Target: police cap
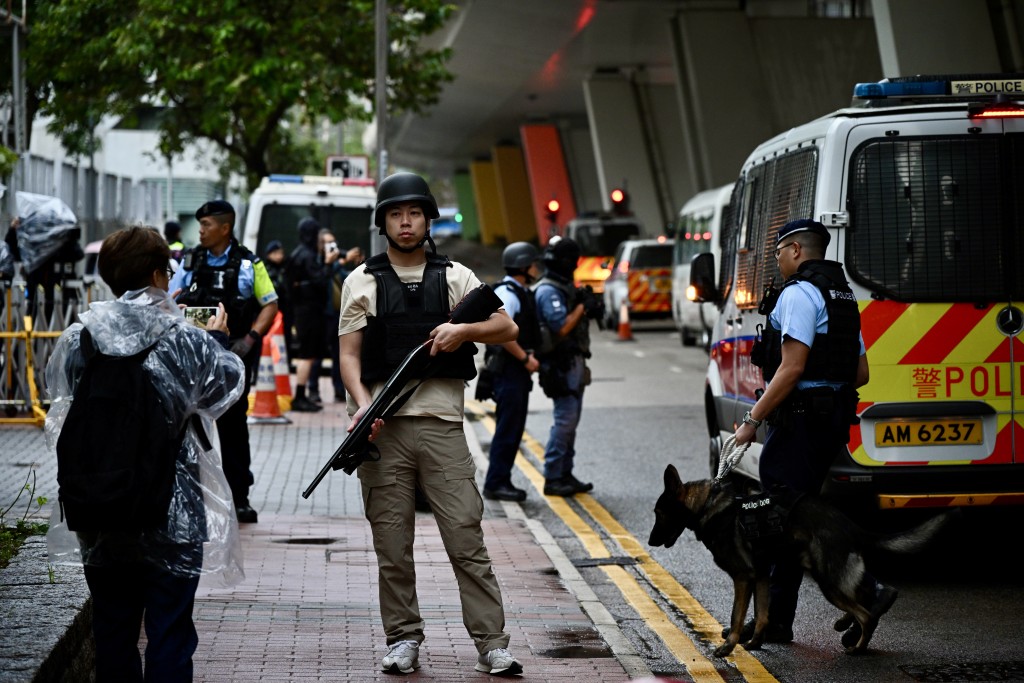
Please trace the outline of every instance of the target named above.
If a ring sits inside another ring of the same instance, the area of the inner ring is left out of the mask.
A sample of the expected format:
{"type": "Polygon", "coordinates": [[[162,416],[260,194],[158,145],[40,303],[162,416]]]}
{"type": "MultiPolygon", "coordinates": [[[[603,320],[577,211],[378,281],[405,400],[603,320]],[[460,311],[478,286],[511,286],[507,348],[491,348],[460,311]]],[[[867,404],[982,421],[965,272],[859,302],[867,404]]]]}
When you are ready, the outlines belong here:
{"type": "Polygon", "coordinates": [[[195,216],[196,220],[211,216],[234,215],[235,212],[231,204],[226,201],[217,199],[209,201],[205,203],[196,211],[195,216]]]}
{"type": "Polygon", "coordinates": [[[789,222],[779,229],[777,237],[777,245],[782,243],[783,240],[797,233],[806,232],[811,232],[822,237],[824,241],[824,246],[828,246],[831,238],[827,229],[819,222],[812,219],[799,219],[789,222]]]}

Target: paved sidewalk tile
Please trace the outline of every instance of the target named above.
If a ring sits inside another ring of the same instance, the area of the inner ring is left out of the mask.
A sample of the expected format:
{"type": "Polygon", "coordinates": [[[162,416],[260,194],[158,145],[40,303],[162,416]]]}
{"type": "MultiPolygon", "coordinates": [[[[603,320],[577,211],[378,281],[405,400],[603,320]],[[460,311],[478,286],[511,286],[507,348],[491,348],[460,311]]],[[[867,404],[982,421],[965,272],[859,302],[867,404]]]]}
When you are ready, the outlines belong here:
{"type": "MultiPolygon", "coordinates": [[[[265,515],[258,525],[242,526],[247,579],[232,589],[201,587],[194,612],[200,642],[195,658],[195,681],[367,681],[396,679],[379,671],[385,640],[379,617],[376,564],[368,525],[363,519],[265,515]]],[[[625,681],[629,677],[552,567],[550,560],[521,521],[501,518],[483,520],[487,543],[502,592],[512,652],[522,661],[527,678],[545,681],[625,681]]],[[[430,514],[417,514],[416,555],[420,607],[426,624],[419,671],[408,678],[453,681],[494,679],[473,669],[478,654],[464,628],[454,575],[430,514]]]]}

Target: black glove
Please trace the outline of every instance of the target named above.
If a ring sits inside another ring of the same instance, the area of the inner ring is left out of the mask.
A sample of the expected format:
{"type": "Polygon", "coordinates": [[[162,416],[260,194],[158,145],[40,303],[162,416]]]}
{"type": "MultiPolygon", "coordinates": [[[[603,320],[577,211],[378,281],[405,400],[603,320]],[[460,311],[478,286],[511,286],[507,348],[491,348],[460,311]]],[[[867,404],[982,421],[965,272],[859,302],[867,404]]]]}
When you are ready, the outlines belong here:
{"type": "Polygon", "coordinates": [[[579,303],[583,304],[585,312],[586,318],[601,320],[604,316],[604,303],[594,292],[590,285],[585,285],[576,289],[576,296],[574,304],[579,303]]]}
{"type": "Polygon", "coordinates": [[[258,332],[254,330],[250,330],[246,335],[233,342],[230,351],[243,358],[251,351],[251,348],[262,341],[262,335],[258,332]]]}

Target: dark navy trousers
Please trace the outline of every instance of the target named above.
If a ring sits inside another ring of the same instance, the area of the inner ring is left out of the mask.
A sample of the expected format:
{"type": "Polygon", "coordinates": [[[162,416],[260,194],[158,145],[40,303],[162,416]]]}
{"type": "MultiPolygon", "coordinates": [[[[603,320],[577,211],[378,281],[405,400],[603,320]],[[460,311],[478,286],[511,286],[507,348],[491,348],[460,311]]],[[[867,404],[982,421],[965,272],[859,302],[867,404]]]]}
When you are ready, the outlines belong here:
{"type": "Polygon", "coordinates": [[[92,620],[96,651],[96,683],[181,683],[193,681],[193,656],[199,640],[192,620],[193,604],[200,577],[178,577],[142,561],[108,566],[85,566],[84,571],[92,599],[92,620]],[[144,675],[138,645],[141,625],[145,625],[146,641],[144,675]]]}
{"type": "MultiPolygon", "coordinates": [[[[841,447],[845,448],[849,433],[848,417],[838,410],[827,416],[804,413],[790,414],[784,425],[769,425],[759,464],[759,474],[764,491],[782,488],[798,493],[819,494],[830,467],[841,447]]],[[[798,558],[786,556],[778,559],[771,569],[769,621],[774,624],[792,627],[795,616],[803,570],[798,558]]]]}
{"type": "Polygon", "coordinates": [[[493,379],[493,391],[496,404],[496,424],[489,451],[489,465],[484,485],[485,489],[494,490],[506,485],[511,485],[511,474],[521,442],[527,419],[530,392],[533,385],[530,374],[523,365],[514,361],[507,361],[500,373],[496,373],[493,379]]]}

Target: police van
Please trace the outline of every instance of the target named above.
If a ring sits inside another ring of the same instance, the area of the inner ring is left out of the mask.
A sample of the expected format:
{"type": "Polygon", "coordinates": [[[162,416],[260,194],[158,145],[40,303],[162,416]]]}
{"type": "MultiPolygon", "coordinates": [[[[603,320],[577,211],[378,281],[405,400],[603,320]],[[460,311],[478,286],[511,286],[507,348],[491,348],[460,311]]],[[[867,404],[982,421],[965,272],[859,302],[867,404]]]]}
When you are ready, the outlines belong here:
{"type": "Polygon", "coordinates": [[[376,200],[376,192],[373,180],[361,178],[346,178],[331,176],[309,176],[274,174],[264,178],[250,197],[244,218],[243,244],[261,258],[267,243],[279,239],[287,255],[298,245],[297,227],[300,220],[311,215],[325,228],[331,230],[341,248],[361,247],[366,254],[372,253],[371,240],[376,231],[373,227],[373,212],[376,200]]]}
{"type": "MultiPolygon", "coordinates": [[[[790,220],[811,216],[828,227],[832,238],[825,258],[842,262],[859,304],[871,379],[859,392],[859,424],[853,427],[849,448],[838,454],[823,490],[838,500],[883,509],[1000,505],[1024,503],[1024,263],[1024,77],[998,76],[916,76],[855,85],[852,105],[785,132],[757,147],[744,162],[732,196],[733,214],[723,230],[720,275],[715,279],[713,254],[697,256],[690,276],[702,299],[716,303],[721,311],[712,336],[705,397],[712,473],[717,471],[720,448],[765,386],[760,369],[750,363],[750,351],[764,317],[756,311],[766,286],[783,282],[773,255],[778,228],[790,220]]],[[[736,470],[756,480],[760,445],[753,443],[736,470]]]]}
{"type": "Polygon", "coordinates": [[[671,295],[673,320],[680,333],[683,346],[699,345],[706,348],[710,340],[710,335],[718,316],[718,311],[715,305],[709,302],[697,302],[692,297],[696,295],[690,284],[690,264],[697,254],[708,252],[716,255],[716,261],[720,260],[720,241],[721,227],[725,219],[734,185],[730,184],[697,193],[682,206],[676,228],[672,266],[672,286],[671,295]]]}
{"type": "Polygon", "coordinates": [[[590,286],[598,295],[604,291],[605,282],[611,274],[611,264],[617,248],[626,240],[639,238],[643,232],[641,224],[634,216],[621,216],[599,213],[582,213],[567,224],[561,234],[576,241],[580,247],[581,255],[574,273],[575,283],[579,286],[590,286]]]}

